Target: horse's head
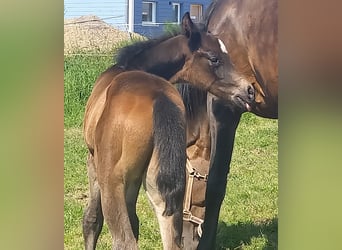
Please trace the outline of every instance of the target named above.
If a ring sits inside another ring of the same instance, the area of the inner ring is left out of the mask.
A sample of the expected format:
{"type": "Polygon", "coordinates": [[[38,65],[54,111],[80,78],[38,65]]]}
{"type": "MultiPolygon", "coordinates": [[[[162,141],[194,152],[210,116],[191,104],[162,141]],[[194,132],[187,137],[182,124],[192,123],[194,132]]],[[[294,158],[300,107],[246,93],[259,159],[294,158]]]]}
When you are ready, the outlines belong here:
{"type": "Polygon", "coordinates": [[[227,79],[227,72],[224,70],[228,68],[226,64],[231,64],[231,63],[227,54],[227,50],[223,42],[211,34],[203,30],[202,30],[193,23],[188,12],[183,16],[182,23],[182,33],[188,41],[187,44],[189,49],[185,56],[185,63],[182,69],[170,79],[171,82],[182,81],[188,82],[217,96],[234,104],[234,106],[241,108],[242,111],[250,110],[250,106],[254,101],[254,89],[252,85],[243,79],[235,78],[227,79]]]}

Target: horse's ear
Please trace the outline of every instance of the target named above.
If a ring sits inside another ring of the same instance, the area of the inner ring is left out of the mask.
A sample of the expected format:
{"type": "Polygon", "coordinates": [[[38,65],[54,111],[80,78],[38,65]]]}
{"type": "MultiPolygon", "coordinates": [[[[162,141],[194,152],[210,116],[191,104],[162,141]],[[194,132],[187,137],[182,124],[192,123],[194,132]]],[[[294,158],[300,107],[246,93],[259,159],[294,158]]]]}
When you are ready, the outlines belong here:
{"type": "Polygon", "coordinates": [[[195,26],[192,21],[190,17],[190,16],[189,12],[186,12],[183,17],[182,20],[182,33],[188,37],[189,38],[194,30],[195,28],[195,26]]]}

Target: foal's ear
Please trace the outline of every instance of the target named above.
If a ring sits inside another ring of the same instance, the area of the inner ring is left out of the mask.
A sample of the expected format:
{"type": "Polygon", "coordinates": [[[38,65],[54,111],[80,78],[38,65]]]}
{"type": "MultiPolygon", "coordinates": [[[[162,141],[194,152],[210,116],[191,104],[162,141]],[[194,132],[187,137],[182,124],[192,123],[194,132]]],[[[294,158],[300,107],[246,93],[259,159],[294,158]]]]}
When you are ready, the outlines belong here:
{"type": "Polygon", "coordinates": [[[190,16],[189,12],[186,12],[183,17],[182,20],[182,33],[188,37],[188,39],[195,30],[196,32],[196,27],[192,21],[190,17],[190,16]]]}
{"type": "Polygon", "coordinates": [[[199,31],[195,24],[191,20],[189,12],[186,12],[183,17],[182,20],[182,34],[184,34],[189,40],[189,46],[192,51],[196,50],[200,46],[201,40],[200,32],[199,31]]]}

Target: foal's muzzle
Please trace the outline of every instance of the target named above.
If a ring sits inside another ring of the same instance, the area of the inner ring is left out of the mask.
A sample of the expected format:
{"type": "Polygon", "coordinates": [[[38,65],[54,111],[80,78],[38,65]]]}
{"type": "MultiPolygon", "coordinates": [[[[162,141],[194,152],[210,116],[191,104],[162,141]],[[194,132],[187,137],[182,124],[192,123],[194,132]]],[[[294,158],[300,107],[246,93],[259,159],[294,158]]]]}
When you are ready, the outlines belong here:
{"type": "Polygon", "coordinates": [[[252,110],[252,106],[255,101],[255,91],[254,87],[250,84],[248,84],[247,87],[243,87],[237,90],[236,94],[233,96],[233,100],[237,107],[239,107],[243,112],[252,110]]]}
{"type": "Polygon", "coordinates": [[[216,81],[212,83],[208,89],[209,92],[229,102],[233,105],[240,109],[244,112],[245,111],[250,111],[252,110],[252,106],[255,100],[255,91],[254,87],[250,84],[245,82],[242,84],[231,84],[224,82],[220,81],[216,81]]]}
{"type": "Polygon", "coordinates": [[[252,85],[249,85],[247,88],[247,100],[250,102],[254,102],[255,100],[255,91],[252,85]]]}

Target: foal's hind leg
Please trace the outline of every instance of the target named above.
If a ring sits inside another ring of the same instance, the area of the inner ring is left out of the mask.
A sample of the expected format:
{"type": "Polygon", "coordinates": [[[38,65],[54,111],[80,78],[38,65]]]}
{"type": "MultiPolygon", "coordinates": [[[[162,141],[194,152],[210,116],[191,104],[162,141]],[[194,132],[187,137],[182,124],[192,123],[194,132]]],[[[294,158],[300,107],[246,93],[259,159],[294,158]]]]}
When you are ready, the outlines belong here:
{"type": "Polygon", "coordinates": [[[139,221],[138,217],[136,213],[136,205],[140,187],[142,181],[142,177],[140,177],[135,180],[131,181],[128,187],[127,186],[126,197],[126,204],[128,212],[129,218],[134,236],[138,242],[139,228],[139,221]]]}
{"type": "Polygon", "coordinates": [[[100,190],[97,180],[93,156],[89,153],[87,163],[88,173],[90,192],[89,202],[83,216],[83,233],[85,244],[85,249],[88,250],[95,249],[97,241],[103,225],[103,217],[101,205],[100,190]]]}
{"type": "Polygon", "coordinates": [[[124,172],[126,165],[120,161],[112,168],[116,170],[113,170],[100,182],[103,183],[103,188],[101,185],[101,202],[103,210],[104,217],[107,225],[112,236],[113,242],[113,250],[137,250],[138,248],[137,242],[133,232],[126,204],[126,193],[127,187],[125,184],[126,181],[124,172]]]}

